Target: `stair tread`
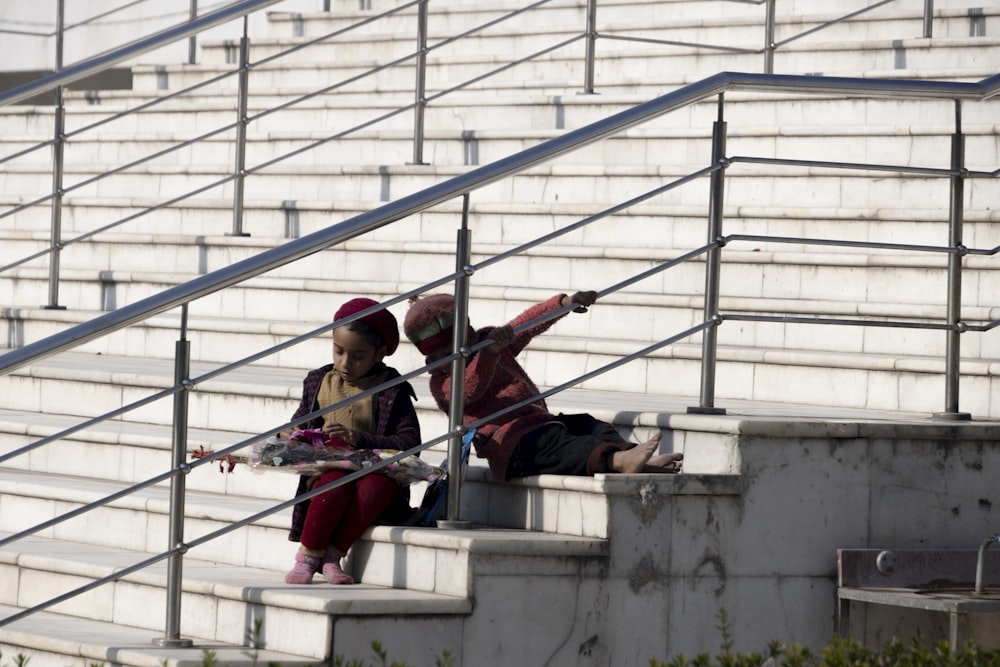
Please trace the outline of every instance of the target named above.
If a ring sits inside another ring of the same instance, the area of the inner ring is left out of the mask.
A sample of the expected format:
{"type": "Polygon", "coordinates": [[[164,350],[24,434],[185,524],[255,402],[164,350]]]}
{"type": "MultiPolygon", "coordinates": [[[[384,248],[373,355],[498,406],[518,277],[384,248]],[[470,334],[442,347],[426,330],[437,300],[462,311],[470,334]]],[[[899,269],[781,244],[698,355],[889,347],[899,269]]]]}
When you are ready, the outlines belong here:
{"type": "MultiPolygon", "coordinates": [[[[629,414],[634,423],[662,424],[679,418],[696,417],[708,429],[733,428],[733,420],[759,420],[788,419],[810,421],[848,420],[860,422],[928,423],[932,416],[921,412],[826,406],[803,403],[734,399],[719,401],[719,407],[725,410],[725,415],[687,415],[687,408],[699,405],[695,394],[688,396],[570,387],[546,399],[553,411],[586,411],[606,419],[629,414]],[[649,420],[640,419],[640,415],[650,416],[649,420]]],[[[301,385],[302,370],[280,368],[242,368],[233,371],[228,381],[237,384],[258,384],[294,396],[301,385]]],[[[12,430],[38,425],[51,429],[64,428],[79,421],[78,417],[16,410],[0,409],[0,424],[12,430]]],[[[114,355],[91,355],[71,352],[41,360],[35,364],[85,373],[109,362],[116,363],[114,355]]],[[[150,374],[166,378],[173,378],[173,365],[170,360],[122,357],[122,363],[127,372],[139,375],[150,374]]],[[[202,429],[193,431],[199,439],[235,445],[235,437],[251,438],[253,434],[202,429]]],[[[418,407],[433,406],[429,390],[422,376],[410,381],[418,396],[418,407]]],[[[96,426],[97,430],[129,434],[138,432],[135,426],[115,419],[96,426]]],[[[169,426],[156,426],[153,430],[165,438],[169,438],[169,426]]],[[[209,369],[218,365],[192,363],[193,375],[199,366],[209,369]]],[[[832,353],[810,352],[823,357],[829,363],[832,353]]]]}
{"type": "MultiPolygon", "coordinates": [[[[668,395],[651,393],[588,389],[570,387],[545,400],[553,407],[575,407],[603,412],[610,410],[661,413],[684,412],[696,399],[693,391],[691,396],[668,395]]],[[[19,369],[12,373],[27,373],[37,377],[42,375],[38,369],[45,367],[59,371],[84,373],[92,380],[95,374],[149,376],[172,379],[174,373],[172,360],[67,352],[36,361],[29,370],[19,369]]],[[[825,419],[838,415],[845,418],[887,418],[896,419],[921,418],[922,413],[899,411],[875,411],[860,409],[813,406],[806,404],[727,399],[725,405],[730,414],[765,416],[769,414],[812,416],[825,419]]],[[[294,398],[301,387],[302,369],[250,366],[235,369],[224,376],[225,382],[240,385],[257,385],[294,398]]],[[[418,406],[432,404],[425,375],[409,380],[418,396],[418,406]]],[[[214,370],[219,364],[191,362],[191,377],[214,370]]],[[[19,422],[27,422],[23,412],[0,409],[1,419],[19,422]]],[[[38,418],[54,426],[65,423],[59,415],[47,416],[43,414],[38,418]]],[[[835,354],[828,352],[808,352],[822,356],[828,361],[835,354]]],[[[108,422],[103,428],[117,428],[117,422],[108,422]]],[[[889,355],[858,354],[858,357],[877,357],[889,355]]],[[[244,435],[222,431],[226,438],[232,435],[244,435]]],[[[850,353],[836,353],[846,356],[850,353]]]]}
{"type": "MultiPolygon", "coordinates": [[[[146,629],[43,611],[0,628],[0,642],[26,649],[49,649],[70,656],[78,656],[105,664],[129,665],[133,667],[197,667],[204,665],[204,651],[209,650],[215,654],[219,664],[232,665],[252,663],[247,647],[229,645],[213,640],[185,636],[181,638],[193,641],[192,647],[156,646],[153,641],[164,637],[146,629]]],[[[278,664],[288,667],[315,665],[316,659],[265,649],[255,651],[257,664],[278,664]]],[[[0,618],[6,618],[21,611],[18,607],[0,605],[0,618]]]]}

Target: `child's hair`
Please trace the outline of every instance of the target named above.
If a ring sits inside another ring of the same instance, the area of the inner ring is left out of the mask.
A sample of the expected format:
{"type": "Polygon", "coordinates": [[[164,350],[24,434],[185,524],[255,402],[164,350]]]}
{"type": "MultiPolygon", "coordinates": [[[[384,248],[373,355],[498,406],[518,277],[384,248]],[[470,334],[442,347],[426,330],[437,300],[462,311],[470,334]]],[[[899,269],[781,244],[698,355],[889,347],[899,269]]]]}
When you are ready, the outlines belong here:
{"type": "MultiPolygon", "coordinates": [[[[398,347],[399,339],[399,332],[397,320],[387,309],[382,309],[355,320],[345,325],[348,330],[363,335],[377,350],[385,346],[386,356],[392,355],[398,347]]],[[[356,298],[345,303],[338,309],[334,317],[334,322],[379,304],[375,300],[364,298],[356,298]]]]}
{"type": "Polygon", "coordinates": [[[366,323],[362,318],[336,328],[334,330],[342,328],[360,335],[377,350],[385,345],[388,354],[388,347],[379,334],[372,326],[366,323]]]}

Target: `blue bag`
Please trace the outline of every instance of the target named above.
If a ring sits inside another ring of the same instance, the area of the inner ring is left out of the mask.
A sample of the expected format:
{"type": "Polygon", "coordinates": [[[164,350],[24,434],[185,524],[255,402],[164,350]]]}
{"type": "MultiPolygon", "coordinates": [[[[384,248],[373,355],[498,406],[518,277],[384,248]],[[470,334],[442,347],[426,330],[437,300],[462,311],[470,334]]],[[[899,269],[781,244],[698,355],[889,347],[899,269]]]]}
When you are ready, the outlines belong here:
{"type": "MultiPolygon", "coordinates": [[[[447,506],[448,476],[447,458],[440,465],[445,471],[438,479],[428,485],[424,493],[418,513],[417,525],[432,526],[444,513],[447,506]]],[[[467,464],[476,430],[472,428],[462,437],[461,460],[461,466],[467,464]]]]}

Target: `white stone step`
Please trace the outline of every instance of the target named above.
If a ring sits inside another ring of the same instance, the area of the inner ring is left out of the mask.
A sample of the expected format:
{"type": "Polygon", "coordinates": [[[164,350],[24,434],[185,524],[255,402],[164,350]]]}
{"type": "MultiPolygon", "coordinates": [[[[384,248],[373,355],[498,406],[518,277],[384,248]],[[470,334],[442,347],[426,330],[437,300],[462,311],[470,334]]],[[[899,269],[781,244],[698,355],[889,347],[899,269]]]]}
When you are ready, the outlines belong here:
{"type": "MultiPolygon", "coordinates": [[[[455,14],[433,12],[428,23],[428,58],[454,58],[467,54],[510,53],[526,56],[581,37],[586,29],[586,18],[582,7],[562,7],[573,13],[548,22],[536,12],[527,12],[470,34],[464,34],[480,27],[487,18],[482,14],[470,16],[463,22],[449,21],[455,14]]],[[[623,19],[612,13],[604,14],[598,9],[596,53],[601,60],[647,48],[651,42],[660,41],[659,49],[670,52],[680,46],[703,45],[710,54],[713,48],[757,51],[764,42],[763,16],[693,20],[656,21],[648,17],[634,16],[623,19]]],[[[283,64],[366,60],[372,52],[378,52],[387,62],[412,55],[416,47],[416,19],[411,13],[378,20],[354,29],[336,33],[336,37],[318,42],[306,48],[293,50],[305,40],[295,36],[282,38],[250,36],[250,61],[258,67],[264,61],[280,60],[283,64]]],[[[896,18],[888,12],[873,16],[863,14],[855,21],[833,23],[803,42],[825,44],[838,40],[851,41],[902,40],[921,37],[923,33],[923,16],[912,11],[896,18]]],[[[776,41],[780,43],[817,27],[830,17],[779,15],[775,30],[776,41]]],[[[229,40],[202,42],[200,63],[207,65],[232,65],[238,61],[238,44],[229,40]]],[[[934,26],[934,39],[954,38],[967,39],[971,36],[969,15],[950,13],[938,17],[934,26]]],[[[1000,23],[1000,13],[994,10],[977,17],[980,34],[994,34],[1000,23]]],[[[310,30],[318,38],[322,27],[330,28],[331,19],[310,21],[310,30]]],[[[782,45],[781,54],[790,47],[782,45]]]]}
{"type": "MultiPolygon", "coordinates": [[[[832,313],[857,310],[855,303],[867,302],[873,315],[899,312],[893,304],[919,306],[911,316],[940,318],[947,293],[933,289],[945,282],[947,265],[943,257],[884,252],[860,253],[804,253],[733,243],[725,252],[720,295],[733,310],[788,311],[790,306],[769,301],[806,302],[790,308],[796,312],[832,313]],[[916,284],[927,284],[926,289],[914,289],[916,284]]],[[[354,293],[395,296],[447,275],[453,256],[450,248],[414,245],[399,248],[331,250],[274,275],[254,278],[194,301],[188,309],[193,316],[296,322],[308,317],[315,323],[354,293]],[[351,269],[353,261],[371,268],[371,279],[351,269]]],[[[556,292],[582,286],[603,289],[676,257],[683,251],[671,248],[644,250],[565,246],[506,260],[500,272],[493,267],[477,272],[471,286],[480,300],[500,306],[508,289],[528,289],[498,313],[485,312],[484,321],[513,318],[516,308],[529,305],[532,293],[539,301],[556,292]],[[508,272],[524,275],[533,288],[511,283],[508,272]],[[566,271],[564,282],[556,284],[553,271],[566,271]]],[[[160,271],[64,268],[60,273],[60,305],[91,311],[109,310],[132,303],[201,275],[191,264],[206,262],[203,256],[181,263],[183,246],[164,247],[165,262],[174,261],[168,252],[176,252],[178,266],[164,265],[160,271]]],[[[603,302],[618,307],[621,318],[638,323],[645,317],[642,304],[654,304],[675,310],[687,320],[691,311],[701,308],[700,293],[704,279],[704,263],[688,262],[651,276],[603,302]]],[[[30,310],[46,304],[49,273],[43,268],[19,268],[0,274],[0,293],[5,301],[30,310]]],[[[996,271],[989,258],[971,257],[967,260],[966,303],[970,310],[963,314],[969,321],[988,320],[996,271]]],[[[229,249],[207,258],[221,266],[249,255],[229,249]]],[[[574,323],[586,335],[596,335],[592,318],[574,323]]],[[[504,249],[485,246],[474,262],[504,249]]],[[[138,254],[156,262],[155,257],[139,250],[138,254]]],[[[397,319],[405,315],[405,308],[398,308],[397,319]]]]}
{"type": "MultiPolygon", "coordinates": [[[[184,592],[181,602],[181,636],[237,647],[245,646],[246,636],[256,618],[262,619],[260,638],[271,655],[322,661],[331,657],[331,650],[341,654],[368,646],[333,637],[333,617],[376,618],[391,609],[394,616],[447,620],[464,616],[472,610],[468,594],[456,595],[363,582],[351,587],[334,588],[327,585],[289,586],[282,581],[295,548],[286,542],[287,557],[280,567],[233,566],[198,554],[199,547],[188,551],[183,560],[184,592]]],[[[18,583],[4,594],[5,609],[27,608],[157,554],[155,550],[114,547],[64,539],[56,540],[29,537],[0,547],[0,566],[18,583]]],[[[116,582],[62,603],[53,608],[66,622],[77,617],[129,628],[133,637],[145,630],[149,642],[163,635],[165,619],[161,615],[135,614],[135,603],[150,609],[163,610],[168,561],[162,561],[116,582]]],[[[443,550],[471,562],[469,544],[489,539],[485,532],[482,538],[471,536],[440,540],[443,550]]],[[[568,536],[559,539],[565,545],[579,544],[600,554],[602,541],[568,536]]],[[[5,644],[20,627],[32,627],[31,617],[0,629],[0,638],[5,644]]],[[[452,574],[443,567],[437,582],[461,582],[456,559],[448,559],[457,566],[452,574]]],[[[428,527],[413,531],[437,531],[428,527]]]]}
{"type": "MultiPolygon", "coordinates": [[[[40,537],[155,553],[166,549],[168,536],[169,487],[159,484],[142,488],[112,502],[60,523],[39,533],[40,537]]],[[[4,467],[0,472],[0,484],[3,488],[3,515],[0,519],[0,531],[15,533],[30,530],[39,524],[91,503],[96,503],[126,488],[126,484],[111,480],[109,471],[105,478],[30,471],[4,467]]],[[[287,508],[259,519],[249,526],[234,530],[191,550],[192,556],[236,567],[253,567],[280,570],[290,563],[296,549],[287,539],[292,509],[287,508]]],[[[294,497],[296,475],[277,472],[266,477],[259,475],[258,483],[284,487],[283,499],[274,499],[188,490],[185,496],[185,516],[184,539],[188,544],[294,497]]],[[[140,461],[146,479],[166,472],[169,468],[147,467],[140,461]]],[[[206,465],[193,470],[190,475],[218,475],[213,465],[206,465]]]]}
{"type": "MultiPolygon", "coordinates": [[[[814,325],[759,324],[754,330],[726,323],[720,328],[719,375],[728,379],[717,388],[718,398],[789,401],[802,391],[819,404],[857,408],[894,409],[934,412],[941,410],[944,332],[908,335],[906,339],[886,334],[881,328],[839,327],[834,331],[814,325]],[[823,367],[841,378],[837,383],[816,385],[806,379],[810,368],[823,367]],[[758,346],[775,341],[771,347],[748,348],[747,331],[755,331],[758,346]]],[[[651,302],[618,307],[612,302],[604,305],[609,317],[573,318],[533,343],[523,362],[539,383],[550,386],[563,383],[679,330],[669,324],[670,311],[650,310],[651,302]],[[639,311],[658,315],[630,328],[632,341],[615,337],[624,313],[639,311]]],[[[108,411],[173,384],[170,363],[114,359],[124,348],[112,346],[104,353],[75,373],[65,372],[79,362],[45,361],[30,372],[17,370],[2,380],[11,387],[12,409],[37,410],[44,387],[53,382],[57,393],[77,391],[76,387],[88,387],[98,405],[90,410],[108,411]],[[94,393],[106,376],[127,383],[125,389],[94,393]]],[[[302,371],[263,368],[234,374],[231,378],[199,383],[192,395],[192,427],[264,432],[279,429],[293,409],[302,371]],[[250,390],[253,397],[231,394],[250,390]]],[[[698,393],[701,352],[697,337],[668,346],[613,372],[587,381],[584,389],[619,390],[690,396],[698,393]]],[[[979,333],[966,333],[963,363],[963,404],[975,414],[993,414],[988,387],[991,383],[992,339],[979,333]]],[[[486,304],[509,305],[514,292],[507,292],[505,301],[480,301],[485,306],[476,310],[478,322],[503,322],[517,313],[500,309],[488,317],[486,304]]],[[[405,341],[393,361],[402,370],[420,368],[423,358],[405,341]]],[[[164,424],[170,421],[170,405],[165,402],[160,408],[148,406],[137,412],[136,418],[164,424]]],[[[891,315],[908,321],[931,317],[917,304],[900,305],[891,315]]],[[[839,312],[836,316],[854,320],[872,315],[865,309],[839,312]]],[[[195,365],[192,378],[216,367],[219,363],[195,365]]],[[[518,307],[540,300],[534,291],[518,307]]],[[[172,335],[163,331],[164,348],[172,335]]],[[[787,314],[788,307],[775,309],[787,314]]]]}
{"type": "MultiPolygon", "coordinates": [[[[378,202],[311,200],[245,200],[243,230],[249,237],[233,237],[232,199],[203,199],[144,212],[160,203],[150,198],[95,198],[68,196],[64,198],[63,239],[68,248],[61,261],[70,267],[77,266],[74,254],[89,255],[73,239],[98,228],[110,229],[85,244],[121,244],[123,248],[142,243],[203,247],[206,254],[215,246],[230,246],[245,252],[266,250],[287,239],[300,237],[377,208],[378,202]]],[[[947,235],[946,220],[939,206],[927,209],[850,207],[846,208],[787,208],[780,206],[726,206],[723,227],[725,234],[763,234],[792,238],[840,238],[848,240],[894,242],[904,237],[907,243],[938,245],[947,235]]],[[[659,248],[690,248],[705,243],[707,219],[704,205],[680,206],[644,204],[575,232],[552,239],[546,246],[582,246],[650,249],[652,238],[659,248]]],[[[569,202],[552,204],[472,203],[469,224],[474,244],[514,245],[535,240],[538,230],[553,231],[576,223],[593,214],[593,206],[569,202]]],[[[462,203],[452,200],[411,217],[406,224],[392,224],[342,244],[347,249],[422,247],[442,252],[454,247],[462,203]]],[[[12,247],[28,243],[39,252],[48,247],[52,212],[45,206],[27,208],[5,219],[5,231],[0,232],[5,261],[23,260],[27,254],[12,247]]],[[[988,249],[1000,244],[1000,212],[993,210],[965,210],[963,239],[968,248],[988,249]]],[[[770,250],[855,254],[857,249],[758,242],[752,247],[770,250]]],[[[16,196],[0,197],[0,206],[20,206],[24,199],[16,196]]],[[[109,266],[105,261],[91,269],[109,266]]]]}
{"type": "MultiPolygon", "coordinates": [[[[746,126],[737,112],[727,136],[727,155],[768,156],[796,159],[850,162],[868,161],[879,164],[947,165],[950,139],[955,130],[954,125],[930,125],[933,116],[925,116],[926,123],[918,127],[897,124],[883,126],[869,125],[848,129],[825,126],[761,127],[746,126]],[[864,153],[859,155],[858,144],[864,144],[864,153]]],[[[247,139],[245,165],[251,167],[280,158],[283,165],[325,166],[333,154],[344,163],[402,165],[413,158],[413,129],[361,133],[330,141],[329,133],[316,130],[251,133],[247,139]],[[304,153],[295,152],[313,146],[304,153]]],[[[159,167],[235,165],[231,133],[174,150],[195,138],[194,134],[87,134],[71,143],[65,151],[66,164],[106,164],[116,167],[143,161],[159,167]]],[[[654,155],[665,163],[711,155],[711,121],[691,129],[667,131],[653,127],[640,127],[582,148],[559,159],[559,164],[625,166],[652,161],[654,155]]],[[[563,130],[427,131],[422,148],[424,163],[436,165],[480,165],[494,162],[561,135],[563,130]]],[[[963,127],[970,169],[989,169],[996,157],[995,124],[970,125],[967,121],[963,127]]],[[[6,143],[12,151],[26,150],[48,140],[41,134],[6,143]]],[[[48,153],[36,150],[16,163],[52,168],[48,153]]]]}
{"type": "MultiPolygon", "coordinates": [[[[893,207],[904,201],[908,208],[947,208],[948,179],[914,174],[904,178],[868,171],[855,172],[815,167],[806,172],[786,167],[736,163],[727,170],[726,203],[732,206],[781,204],[788,207],[848,208],[859,204],[859,192],[865,192],[864,204],[873,207],[893,207]]],[[[684,177],[706,163],[622,166],[562,165],[557,160],[478,189],[471,195],[476,202],[545,204],[565,201],[608,206],[646,193],[684,177]]],[[[469,172],[473,167],[458,166],[376,165],[314,166],[276,165],[252,174],[246,179],[246,189],[258,197],[288,200],[354,200],[391,201],[469,172]]],[[[174,167],[147,165],[76,187],[103,172],[98,165],[73,165],[65,170],[65,186],[80,196],[119,196],[128,192],[149,192],[168,200],[187,195],[197,188],[214,197],[232,196],[231,167],[181,166],[174,167]]],[[[0,175],[0,184],[8,190],[43,197],[51,193],[51,175],[47,169],[32,165],[12,166],[0,175]]],[[[704,177],[661,195],[656,202],[666,205],[706,206],[709,181],[704,177]]],[[[995,178],[971,179],[965,191],[967,210],[990,209],[997,195],[995,178]]],[[[969,164],[981,164],[975,156],[969,156],[969,164]]]]}
{"type": "MultiPolygon", "coordinates": [[[[153,643],[165,637],[164,631],[156,632],[119,623],[100,621],[43,611],[0,628],[0,650],[6,658],[13,660],[24,658],[36,667],[63,667],[81,660],[94,664],[106,664],[112,660],[116,664],[131,667],[176,667],[195,664],[206,657],[207,650],[216,659],[228,665],[253,665],[262,660],[290,667],[308,667],[315,664],[315,658],[266,649],[254,651],[243,642],[228,644],[206,639],[198,635],[182,635],[181,639],[192,641],[192,647],[160,647],[153,643]]],[[[0,617],[7,618],[23,610],[14,606],[0,604],[0,617]]]]}
{"type": "MultiPolygon", "coordinates": [[[[607,2],[598,4],[598,32],[625,25],[634,27],[637,20],[645,21],[641,26],[672,27],[678,28],[707,26],[725,28],[747,24],[756,28],[753,36],[761,36],[765,8],[750,3],[660,2],[629,2],[607,2]]],[[[414,26],[416,8],[406,8],[363,25],[355,25],[388,9],[380,7],[378,12],[341,9],[335,12],[295,13],[276,11],[269,14],[269,35],[277,37],[319,37],[354,26],[345,35],[369,35],[389,32],[406,35],[414,26]]],[[[895,38],[922,35],[922,8],[893,6],[861,13],[848,22],[835,23],[825,28],[821,35],[862,34],[895,38]]],[[[516,3],[475,3],[431,8],[428,27],[432,36],[455,34],[523,7],[516,3]]],[[[776,27],[781,31],[798,33],[815,25],[840,19],[847,13],[864,7],[864,3],[840,3],[834,11],[824,6],[822,14],[814,4],[793,1],[781,4],[776,15],[776,27]]],[[[523,30],[527,28],[571,26],[584,30],[585,6],[549,3],[501,22],[496,29],[523,30]]],[[[968,0],[935,3],[934,35],[945,36],[954,24],[955,36],[969,35],[968,22],[978,14],[971,14],[967,9],[977,4],[968,0]]],[[[996,14],[985,6],[981,11],[986,19],[996,14]]],[[[762,40],[751,40],[755,44],[762,40]]]]}
{"type": "MultiPolygon", "coordinates": [[[[458,129],[481,136],[521,129],[534,132],[576,128],[648,100],[651,93],[583,95],[571,89],[565,95],[501,94],[485,96],[457,93],[428,104],[424,120],[427,135],[432,137],[458,129]]],[[[820,127],[822,118],[839,118],[838,130],[863,134],[866,125],[890,125],[901,130],[885,129],[886,135],[896,134],[908,125],[925,126],[930,119],[949,127],[953,124],[953,105],[945,101],[910,101],[769,95],[736,92],[727,95],[727,115],[732,133],[746,132],[746,128],[780,126],[786,134],[791,126],[820,127]]],[[[393,114],[399,108],[411,104],[412,90],[393,92],[375,88],[360,95],[310,98],[272,114],[266,111],[294,96],[310,91],[285,89],[255,90],[250,100],[248,136],[288,136],[289,128],[302,127],[321,133],[340,132],[380,118],[374,128],[382,132],[396,131],[412,136],[413,122],[411,113],[393,114]]],[[[209,133],[232,125],[236,119],[235,100],[222,97],[199,102],[195,110],[187,99],[165,101],[146,110],[71,137],[69,148],[95,134],[115,136],[130,132],[145,132],[152,126],[162,131],[209,133]]],[[[152,101],[158,95],[140,91],[100,91],[83,98],[68,96],[67,128],[72,132],[136,105],[152,101]]],[[[9,136],[34,136],[47,139],[53,131],[52,109],[44,107],[0,109],[0,123],[11,131],[9,136]]],[[[707,131],[717,112],[714,100],[697,105],[684,113],[663,115],[643,126],[642,131],[672,128],[700,135],[707,131]]],[[[963,110],[964,125],[974,131],[977,124],[992,125],[995,119],[994,103],[966,104],[963,110]]],[[[684,83],[683,78],[668,82],[658,79],[649,81],[646,89],[664,93],[684,83]]],[[[18,162],[46,160],[47,149],[18,158],[18,162]]],[[[955,72],[938,73],[938,78],[953,79],[955,72]]],[[[906,72],[922,78],[928,76],[919,72],[906,72]]],[[[219,136],[233,138],[231,130],[219,136]]]]}
{"type": "MultiPolygon", "coordinates": [[[[321,660],[337,655],[348,655],[367,649],[369,640],[379,640],[391,649],[400,638],[378,636],[387,630],[378,619],[390,610],[397,625],[401,618],[434,626],[458,623],[476,608],[487,610],[524,587],[524,583],[497,589],[496,582],[514,567],[523,583],[543,575],[568,584],[559,596],[573,595],[588,575],[581,574],[581,565],[607,559],[607,539],[562,534],[473,526],[468,530],[374,527],[347,560],[347,569],[359,579],[359,585],[333,588],[321,582],[310,586],[288,586],[282,580],[295,547],[285,542],[286,561],[277,567],[237,566],[198,553],[203,549],[195,546],[184,555],[181,635],[240,646],[253,619],[264,619],[260,638],[268,649],[321,660]],[[336,621],[339,627],[352,619],[370,624],[368,639],[331,632],[336,621]]],[[[11,571],[16,586],[2,590],[4,610],[29,607],[156,554],[156,550],[123,548],[73,540],[27,537],[0,547],[0,569],[11,571]]],[[[67,601],[52,609],[65,619],[86,618],[128,627],[147,630],[154,640],[164,624],[163,617],[129,613],[123,601],[144,602],[149,609],[162,609],[166,574],[165,560],[115,583],[67,601]]],[[[0,646],[26,624],[21,620],[9,628],[0,628],[0,646]]],[[[459,643],[462,633],[457,632],[452,641],[459,643]]]]}
{"type": "MultiPolygon", "coordinates": [[[[969,49],[969,38],[914,39],[793,44],[775,56],[775,72],[793,74],[840,73],[864,70],[898,70],[928,68],[974,68],[987,66],[997,61],[998,41],[988,37],[976,38],[976,49],[969,49]]],[[[487,88],[521,82],[564,88],[571,85],[583,86],[585,63],[581,53],[563,54],[563,49],[508,69],[503,68],[511,59],[511,53],[428,58],[426,77],[428,92],[447,89],[489,74],[487,88]]],[[[595,66],[595,84],[598,88],[620,81],[622,77],[641,77],[668,68],[678,69],[701,78],[720,71],[762,71],[764,58],[759,54],[719,53],[688,47],[645,47],[603,57],[595,66]]],[[[250,87],[300,86],[309,85],[314,89],[332,87],[350,92],[356,89],[343,83],[363,76],[380,85],[399,86],[415,82],[413,58],[399,65],[368,74],[381,63],[375,59],[339,63],[285,64],[280,60],[264,63],[250,72],[250,87]]],[[[133,70],[133,87],[138,90],[180,90],[232,71],[234,66],[179,66],[136,66],[133,70]]],[[[215,92],[236,90],[236,76],[227,76],[201,90],[215,92]]],[[[479,82],[469,85],[468,90],[479,90],[479,82]]]]}

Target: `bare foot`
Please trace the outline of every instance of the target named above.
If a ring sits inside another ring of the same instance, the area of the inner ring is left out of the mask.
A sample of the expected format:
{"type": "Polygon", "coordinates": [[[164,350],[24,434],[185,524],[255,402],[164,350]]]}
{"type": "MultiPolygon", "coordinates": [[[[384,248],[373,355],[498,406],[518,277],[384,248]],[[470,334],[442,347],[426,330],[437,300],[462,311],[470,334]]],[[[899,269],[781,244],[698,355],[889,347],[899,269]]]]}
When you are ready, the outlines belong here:
{"type": "Polygon", "coordinates": [[[666,453],[651,457],[647,462],[647,467],[649,466],[661,468],[665,468],[667,472],[678,472],[682,466],[683,458],[683,453],[666,453]]]}
{"type": "Polygon", "coordinates": [[[652,438],[629,449],[615,452],[611,460],[612,468],[615,472],[627,474],[639,473],[650,459],[657,448],[662,434],[657,432],[652,438]]]}

